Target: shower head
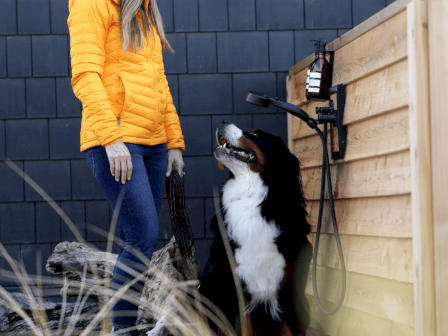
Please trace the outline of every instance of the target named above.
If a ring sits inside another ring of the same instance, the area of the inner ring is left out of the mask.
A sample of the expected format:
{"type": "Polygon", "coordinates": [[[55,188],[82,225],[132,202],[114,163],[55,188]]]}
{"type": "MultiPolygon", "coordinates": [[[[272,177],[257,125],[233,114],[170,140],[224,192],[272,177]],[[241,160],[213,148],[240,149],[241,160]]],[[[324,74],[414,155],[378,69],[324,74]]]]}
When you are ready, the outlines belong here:
{"type": "Polygon", "coordinates": [[[264,107],[269,107],[272,103],[272,105],[277,106],[286,110],[286,111],[303,120],[312,128],[316,128],[317,122],[313,119],[308,116],[307,113],[295,105],[272,98],[267,95],[257,92],[253,91],[249,91],[246,95],[245,100],[251,104],[264,107]]]}

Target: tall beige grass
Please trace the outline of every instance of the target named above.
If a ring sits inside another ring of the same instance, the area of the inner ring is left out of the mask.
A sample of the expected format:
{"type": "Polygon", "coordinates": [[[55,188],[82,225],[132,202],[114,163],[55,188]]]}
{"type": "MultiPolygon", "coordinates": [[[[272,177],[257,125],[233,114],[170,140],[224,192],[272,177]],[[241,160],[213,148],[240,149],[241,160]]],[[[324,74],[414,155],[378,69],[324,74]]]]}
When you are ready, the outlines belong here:
{"type": "MultiPolygon", "coordinates": [[[[42,275],[40,250],[36,256],[36,275],[28,274],[25,268],[9,255],[2,243],[0,243],[0,253],[7,260],[13,271],[1,270],[1,275],[15,280],[19,285],[21,290],[27,297],[31,307],[31,314],[27,314],[5,288],[0,285],[0,294],[7,302],[7,306],[18,314],[29,326],[34,335],[57,336],[64,336],[77,335],[84,336],[91,335],[95,327],[101,323],[101,335],[118,335],[118,332],[111,333],[111,323],[110,314],[115,303],[120,299],[124,299],[136,305],[144,305],[145,309],[156,311],[166,319],[164,325],[173,335],[188,336],[211,336],[216,334],[209,325],[208,320],[212,321],[220,329],[218,335],[236,335],[229,322],[219,308],[198,292],[195,288],[196,281],[170,282],[166,289],[168,293],[176,293],[166,298],[176,307],[177,313],[166,311],[164,307],[158,307],[149,302],[143,304],[140,300],[140,293],[132,293],[128,288],[141,279],[144,282],[148,274],[155,278],[164,276],[160,269],[149,269],[150,260],[136,249],[130,251],[146,265],[146,271],[140,273],[122,263],[118,262],[118,266],[136,278],[128,282],[113,292],[111,286],[111,279],[105,280],[100,278],[96,264],[84,265],[83,280],[89,266],[96,284],[85,292],[86,283],[83,281],[76,284],[80,289],[76,304],[68,325],[63,325],[65,315],[61,314],[57,330],[51,330],[47,327],[48,317],[44,309],[38,309],[43,301],[42,286],[48,284],[64,286],[68,278],[54,278],[42,275]],[[81,312],[93,290],[104,298],[108,297],[112,290],[112,296],[103,303],[99,301],[99,311],[82,332],[75,330],[76,323],[85,317],[81,312]]],[[[20,176],[55,210],[75,236],[78,242],[96,248],[84,239],[68,216],[46,192],[11,160],[5,159],[8,166],[20,176]]],[[[113,234],[116,229],[118,214],[124,194],[120,193],[111,221],[110,230],[106,231],[87,223],[87,228],[107,238],[106,252],[111,252],[114,243],[124,247],[125,243],[113,234]]],[[[243,297],[239,279],[234,272],[235,283],[238,289],[240,308],[240,316],[243,334],[246,329],[243,308],[243,297]]],[[[218,219],[221,229],[226,236],[215,190],[215,202],[218,219]]],[[[67,293],[65,292],[62,299],[62,312],[64,312],[67,302],[67,293]]],[[[236,264],[232,254],[228,251],[233,271],[236,264]]],[[[151,327],[154,325],[142,325],[137,328],[151,327]]],[[[226,247],[229,243],[225,241],[226,247]]],[[[137,329],[133,327],[128,330],[137,329]]]]}

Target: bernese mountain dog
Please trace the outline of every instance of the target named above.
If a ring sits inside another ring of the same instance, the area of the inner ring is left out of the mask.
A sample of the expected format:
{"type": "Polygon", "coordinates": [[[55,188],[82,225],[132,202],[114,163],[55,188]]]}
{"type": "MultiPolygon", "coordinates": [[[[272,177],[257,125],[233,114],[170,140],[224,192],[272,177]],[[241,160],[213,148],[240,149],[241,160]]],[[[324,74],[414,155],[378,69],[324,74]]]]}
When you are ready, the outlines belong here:
{"type": "MultiPolygon", "coordinates": [[[[229,168],[230,176],[222,188],[221,199],[225,226],[237,265],[236,272],[242,281],[245,298],[247,303],[246,314],[250,314],[253,335],[268,336],[280,335],[288,329],[294,335],[305,335],[309,319],[309,309],[305,292],[310,262],[312,258],[312,248],[306,237],[311,228],[307,222],[306,202],[303,193],[299,161],[289,150],[281,138],[259,130],[246,132],[229,122],[222,121],[216,131],[218,145],[214,154],[221,169],[229,168]]],[[[210,252],[210,257],[202,275],[200,292],[220,308],[235,328],[240,333],[238,301],[233,278],[216,218],[211,223],[211,228],[215,235],[210,252]]]]}

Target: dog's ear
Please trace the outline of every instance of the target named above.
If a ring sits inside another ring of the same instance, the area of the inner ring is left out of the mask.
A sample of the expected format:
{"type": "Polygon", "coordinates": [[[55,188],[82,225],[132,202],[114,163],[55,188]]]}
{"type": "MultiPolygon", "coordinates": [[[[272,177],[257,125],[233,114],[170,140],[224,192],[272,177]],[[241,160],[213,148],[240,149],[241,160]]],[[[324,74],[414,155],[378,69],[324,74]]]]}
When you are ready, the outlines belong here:
{"type": "Polygon", "coordinates": [[[220,162],[218,160],[218,164],[217,162],[218,166],[218,168],[222,170],[223,171],[224,171],[226,167],[220,162]]]}

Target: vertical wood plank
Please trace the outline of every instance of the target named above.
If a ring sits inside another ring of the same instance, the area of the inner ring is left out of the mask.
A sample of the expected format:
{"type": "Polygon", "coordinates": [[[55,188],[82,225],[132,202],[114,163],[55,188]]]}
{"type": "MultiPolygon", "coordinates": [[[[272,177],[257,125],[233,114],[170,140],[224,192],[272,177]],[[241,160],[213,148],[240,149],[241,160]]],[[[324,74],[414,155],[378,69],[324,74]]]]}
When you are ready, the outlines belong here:
{"type": "Polygon", "coordinates": [[[415,335],[424,336],[436,335],[435,306],[434,263],[433,232],[432,204],[431,153],[429,106],[429,77],[427,13],[427,2],[415,0],[407,5],[408,36],[409,92],[411,167],[413,238],[414,271],[415,327],[415,335]]]}
{"type": "Polygon", "coordinates": [[[448,176],[446,172],[448,161],[446,145],[448,141],[448,134],[445,129],[448,122],[448,115],[446,111],[446,101],[448,70],[448,65],[446,61],[446,57],[448,50],[448,1],[428,1],[428,35],[429,49],[430,93],[431,139],[431,148],[433,188],[433,209],[434,245],[435,290],[437,294],[436,305],[436,312],[437,336],[448,335],[448,322],[447,318],[448,306],[448,269],[446,259],[448,255],[448,209],[446,205],[448,184],[448,176]]]}

